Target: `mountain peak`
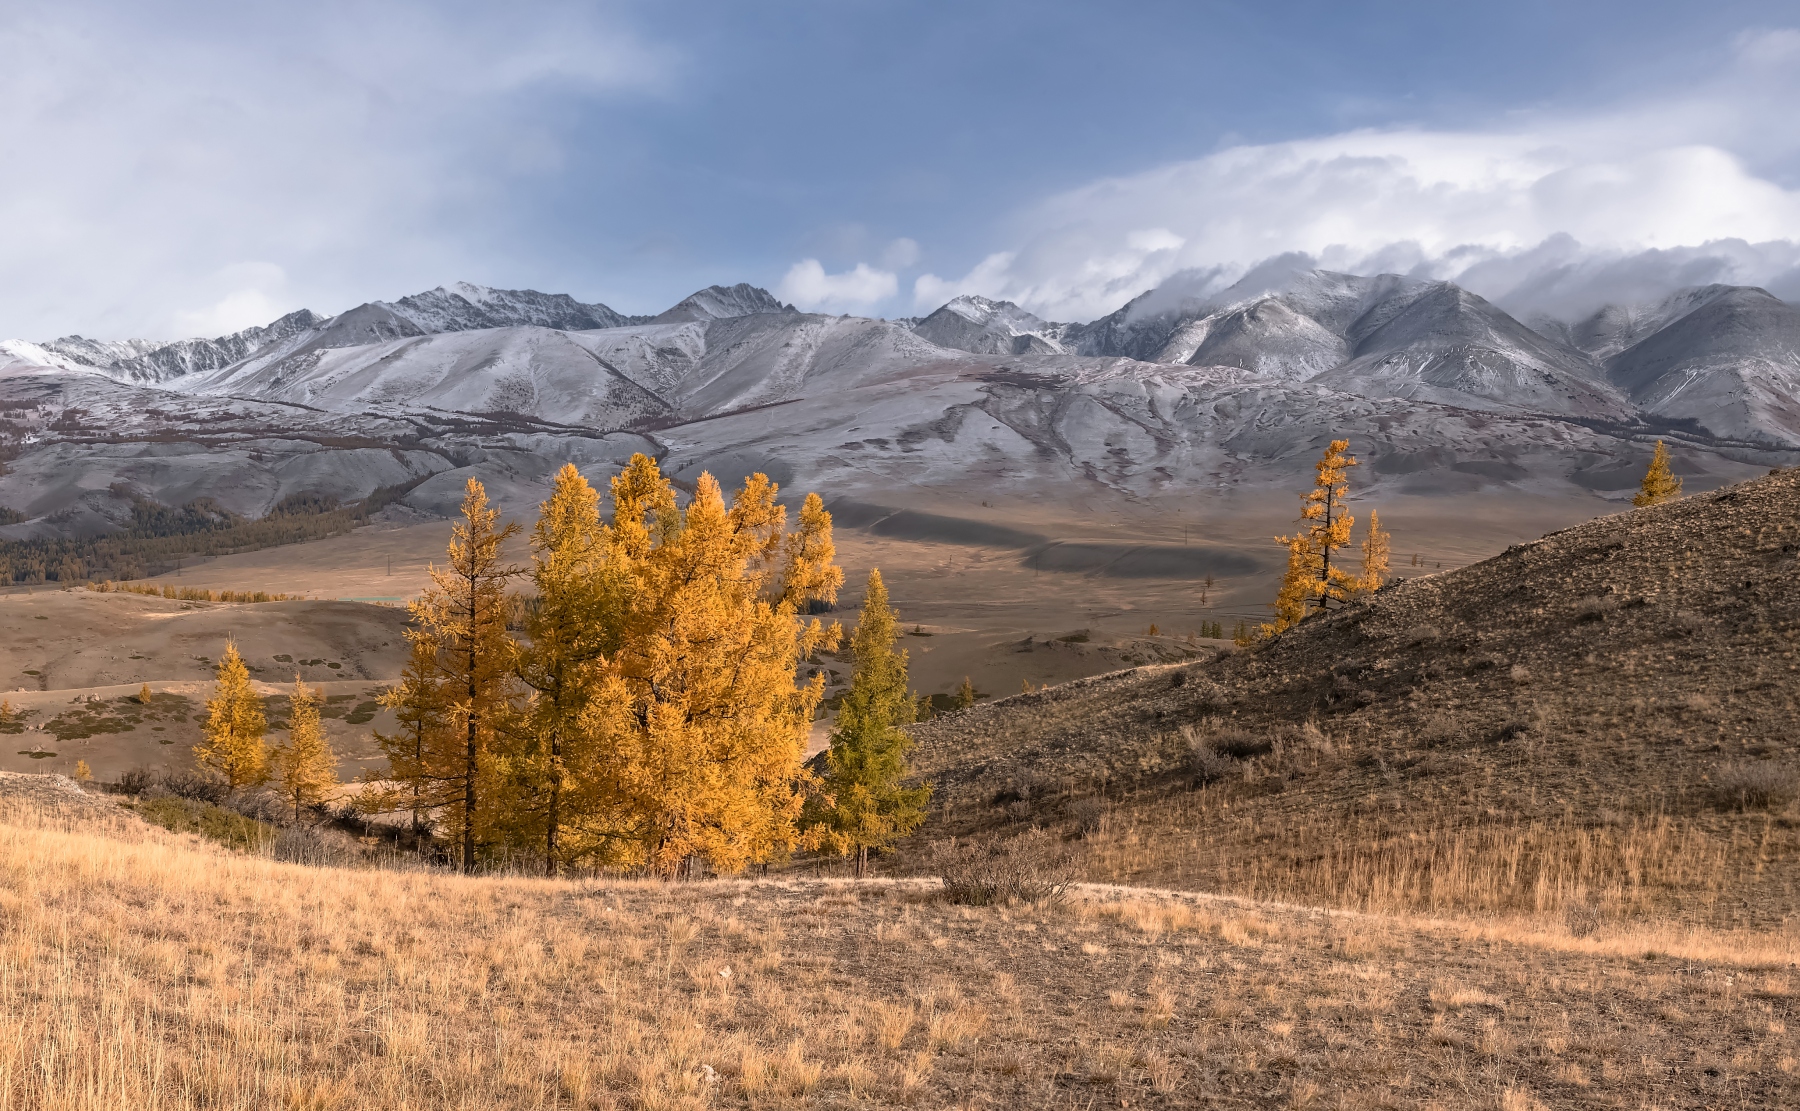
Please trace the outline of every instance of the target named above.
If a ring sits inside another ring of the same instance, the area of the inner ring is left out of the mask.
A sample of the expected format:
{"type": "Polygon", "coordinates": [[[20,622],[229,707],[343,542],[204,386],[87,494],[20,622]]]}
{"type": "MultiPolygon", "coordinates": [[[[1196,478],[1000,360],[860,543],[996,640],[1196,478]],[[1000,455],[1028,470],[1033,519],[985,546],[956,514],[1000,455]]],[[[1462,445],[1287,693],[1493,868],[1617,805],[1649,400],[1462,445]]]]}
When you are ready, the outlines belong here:
{"type": "Polygon", "coordinates": [[[651,319],[656,323],[702,322],[769,313],[789,313],[797,311],[790,305],[785,305],[765,289],[744,282],[731,286],[714,285],[696,292],[668,310],[651,319]]]}

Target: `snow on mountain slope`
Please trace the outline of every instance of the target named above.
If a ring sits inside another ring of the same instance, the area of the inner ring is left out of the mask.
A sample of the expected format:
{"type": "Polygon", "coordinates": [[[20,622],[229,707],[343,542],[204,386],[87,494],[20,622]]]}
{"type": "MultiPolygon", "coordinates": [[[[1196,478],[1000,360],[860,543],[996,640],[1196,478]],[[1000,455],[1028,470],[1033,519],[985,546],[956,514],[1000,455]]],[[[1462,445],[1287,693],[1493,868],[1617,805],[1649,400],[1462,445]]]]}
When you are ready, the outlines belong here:
{"type": "Polygon", "coordinates": [[[43,345],[14,339],[0,341],[0,375],[13,375],[92,372],[98,370],[87,363],[43,345]]]}
{"type": "Polygon", "coordinates": [[[656,394],[610,366],[581,341],[583,335],[535,326],[408,336],[360,346],[306,348],[273,361],[259,359],[211,373],[189,376],[172,384],[188,395],[209,397],[230,396],[302,404],[330,411],[430,409],[475,413],[519,413],[555,423],[614,429],[667,415],[673,408],[656,394]]]}
{"type": "Polygon", "coordinates": [[[1585,353],[1595,360],[1603,362],[1692,312],[1740,287],[1713,284],[1679,290],[1657,303],[1644,305],[1617,304],[1605,306],[1586,317],[1571,323],[1548,317],[1535,318],[1531,323],[1534,330],[1585,353]]]}
{"type": "Polygon", "coordinates": [[[669,323],[700,322],[760,314],[791,313],[796,311],[792,306],[784,305],[766,290],[743,282],[729,287],[715,285],[695,293],[649,321],[660,324],[669,323]]]}
{"type": "Polygon", "coordinates": [[[313,352],[441,333],[531,325],[574,330],[615,327],[643,319],[626,317],[601,304],[585,305],[564,294],[545,294],[530,290],[501,290],[460,282],[392,302],[369,302],[327,319],[303,309],[265,326],[251,328],[220,338],[182,340],[106,364],[121,377],[142,381],[163,381],[193,373],[221,370],[254,358],[262,358],[264,365],[313,352]]]}
{"type": "MultiPolygon", "coordinates": [[[[1540,336],[1475,294],[1443,282],[1420,295],[1357,340],[1349,362],[1311,379],[1316,383],[1348,393],[1406,398],[1475,409],[1564,415],[1611,420],[1630,420],[1633,409],[1580,355],[1540,336]]],[[[1351,332],[1361,331],[1379,305],[1359,317],[1351,332]]]]}
{"type": "Polygon", "coordinates": [[[1304,380],[1340,365],[1348,356],[1348,341],[1311,318],[1295,311],[1281,299],[1270,298],[1241,307],[1213,314],[1182,326],[1163,346],[1163,361],[1200,365],[1229,366],[1247,369],[1271,380],[1304,380]]]}
{"type": "Polygon", "coordinates": [[[123,360],[137,358],[168,345],[163,341],[132,339],[111,341],[95,340],[77,335],[70,335],[38,345],[49,351],[85,365],[100,368],[109,368],[123,360]]]}
{"type": "Polygon", "coordinates": [[[1608,360],[1609,377],[1641,408],[1660,417],[1693,421],[1715,436],[1800,446],[1800,310],[1759,289],[1743,287],[1710,287],[1696,307],[1608,360]]]}
{"type": "Polygon", "coordinates": [[[152,383],[164,382],[192,373],[225,368],[265,350],[311,333],[327,323],[310,311],[302,309],[284,316],[268,325],[253,327],[216,339],[182,339],[141,355],[115,362],[107,371],[124,380],[152,383]]]}
{"type": "Polygon", "coordinates": [[[980,354],[1038,354],[1061,353],[1063,348],[1056,338],[1070,326],[1046,322],[1009,301],[996,301],[973,295],[963,295],[952,300],[928,316],[909,325],[912,331],[939,346],[980,354]]]}

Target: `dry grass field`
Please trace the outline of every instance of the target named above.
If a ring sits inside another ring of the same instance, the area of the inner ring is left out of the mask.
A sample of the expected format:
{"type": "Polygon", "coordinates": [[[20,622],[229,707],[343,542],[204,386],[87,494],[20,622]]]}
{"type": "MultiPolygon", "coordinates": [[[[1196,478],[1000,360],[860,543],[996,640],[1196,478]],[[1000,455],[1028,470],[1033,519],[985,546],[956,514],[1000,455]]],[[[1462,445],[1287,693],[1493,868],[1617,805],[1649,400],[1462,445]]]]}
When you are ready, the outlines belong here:
{"type": "Polygon", "coordinates": [[[1780,1107],[1800,1101],[1794,941],[1662,928],[1576,939],[1559,924],[1523,920],[1437,921],[1311,910],[1189,894],[1089,887],[1054,905],[949,906],[925,882],[774,879],[677,883],[570,881],[292,865],[162,832],[52,777],[0,775],[0,1109],[194,1108],[1217,1107],[1347,1108],[1780,1107]]]}
{"type": "Polygon", "coordinates": [[[1800,473],[1790,471],[1676,503],[1587,522],[1469,567],[1407,581],[1266,643],[1199,664],[1142,667],[980,706],[920,727],[919,767],[937,786],[938,821],[921,837],[958,833],[1000,837],[1036,824],[1065,834],[1087,879],[1184,887],[1393,912],[1594,913],[1611,922],[1663,917],[1724,928],[1800,931],[1800,738],[1793,727],[1800,680],[1800,473]]]}

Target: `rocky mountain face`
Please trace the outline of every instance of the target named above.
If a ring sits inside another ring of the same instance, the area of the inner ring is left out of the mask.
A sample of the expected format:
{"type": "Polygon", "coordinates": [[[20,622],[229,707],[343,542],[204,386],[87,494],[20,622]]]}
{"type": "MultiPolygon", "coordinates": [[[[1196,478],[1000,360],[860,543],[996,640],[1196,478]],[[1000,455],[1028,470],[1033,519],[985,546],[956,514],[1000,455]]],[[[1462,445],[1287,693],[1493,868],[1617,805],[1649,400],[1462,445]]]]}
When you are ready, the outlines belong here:
{"type": "Polygon", "coordinates": [[[190,339],[164,345],[146,345],[144,341],[125,341],[136,348],[105,360],[83,356],[102,345],[77,337],[56,341],[56,349],[85,364],[106,369],[118,377],[147,382],[162,382],[194,373],[224,370],[261,356],[266,363],[321,351],[379,343],[389,340],[455,332],[526,326],[571,330],[606,329],[639,322],[643,319],[624,316],[601,304],[585,305],[564,294],[545,294],[529,290],[500,290],[460,282],[391,302],[369,302],[330,318],[321,318],[308,310],[299,310],[266,325],[211,339],[190,339]]]}
{"type": "Polygon", "coordinates": [[[981,354],[1017,355],[1063,353],[1062,338],[1072,326],[1046,322],[1010,302],[964,294],[952,300],[925,318],[908,323],[914,333],[939,346],[981,354]]]}
{"type": "Polygon", "coordinates": [[[158,345],[80,340],[0,344],[0,504],[22,515],[0,537],[106,530],[140,496],[172,506],[210,495],[251,516],[298,492],[357,498],[378,487],[414,484],[407,503],[433,513],[451,508],[464,477],[480,475],[504,506],[532,505],[554,467],[571,460],[600,480],[633,451],[649,451],[683,482],[705,470],[735,478],[754,470],[844,499],[907,505],[975,492],[1063,508],[1292,487],[1328,439],[1348,436],[1365,465],[1357,479],[1366,493],[1459,498],[1501,488],[1540,496],[1620,498],[1634,486],[1655,438],[1671,442],[1679,471],[1698,487],[1800,460],[1800,312],[1760,291],[1709,286],[1655,306],[1612,309],[1577,322],[1529,328],[1481,298],[1447,283],[1274,268],[1210,298],[1188,297],[1175,282],[1090,325],[1050,324],[1009,303],[964,296],[920,320],[902,322],[802,313],[752,285],[706,288],[656,317],[629,317],[567,297],[459,284],[322,318],[304,310],[231,336],[158,345]]]}

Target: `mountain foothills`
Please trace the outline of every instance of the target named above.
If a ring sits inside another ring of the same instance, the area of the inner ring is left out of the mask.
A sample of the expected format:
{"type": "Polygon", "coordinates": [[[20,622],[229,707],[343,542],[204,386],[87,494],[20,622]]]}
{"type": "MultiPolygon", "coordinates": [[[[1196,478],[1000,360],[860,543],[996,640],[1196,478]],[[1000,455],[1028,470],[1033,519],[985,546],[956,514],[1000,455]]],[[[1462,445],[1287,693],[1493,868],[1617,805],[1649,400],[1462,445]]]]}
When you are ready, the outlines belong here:
{"type": "Polygon", "coordinates": [[[478,477],[509,513],[539,502],[548,476],[567,461],[594,479],[643,451],[685,486],[705,470],[735,477],[760,469],[779,482],[827,491],[850,516],[1000,495],[1021,506],[1155,505],[1164,497],[1283,489],[1330,438],[1353,442],[1367,493],[1443,497],[1501,488],[1539,496],[1622,497],[1636,482],[1655,438],[1671,444],[1677,469],[1699,489],[1800,459],[1800,310],[1758,289],[1716,286],[1686,290],[1657,305],[1612,305],[1578,319],[1521,321],[1459,286],[1392,275],[1365,277],[1269,265],[1217,295],[1189,295],[1178,278],[1091,324],[1048,323],[1010,303],[963,295],[923,318],[893,321],[800,312],[753,286],[711,287],[650,318],[563,296],[458,284],[325,317],[303,310],[229,336],[164,343],[84,339],[0,343],[0,539],[43,540],[115,533],[147,506],[184,507],[208,497],[208,511],[258,519],[298,498],[347,504],[377,494],[428,514],[450,513],[468,476],[478,477]]]}

